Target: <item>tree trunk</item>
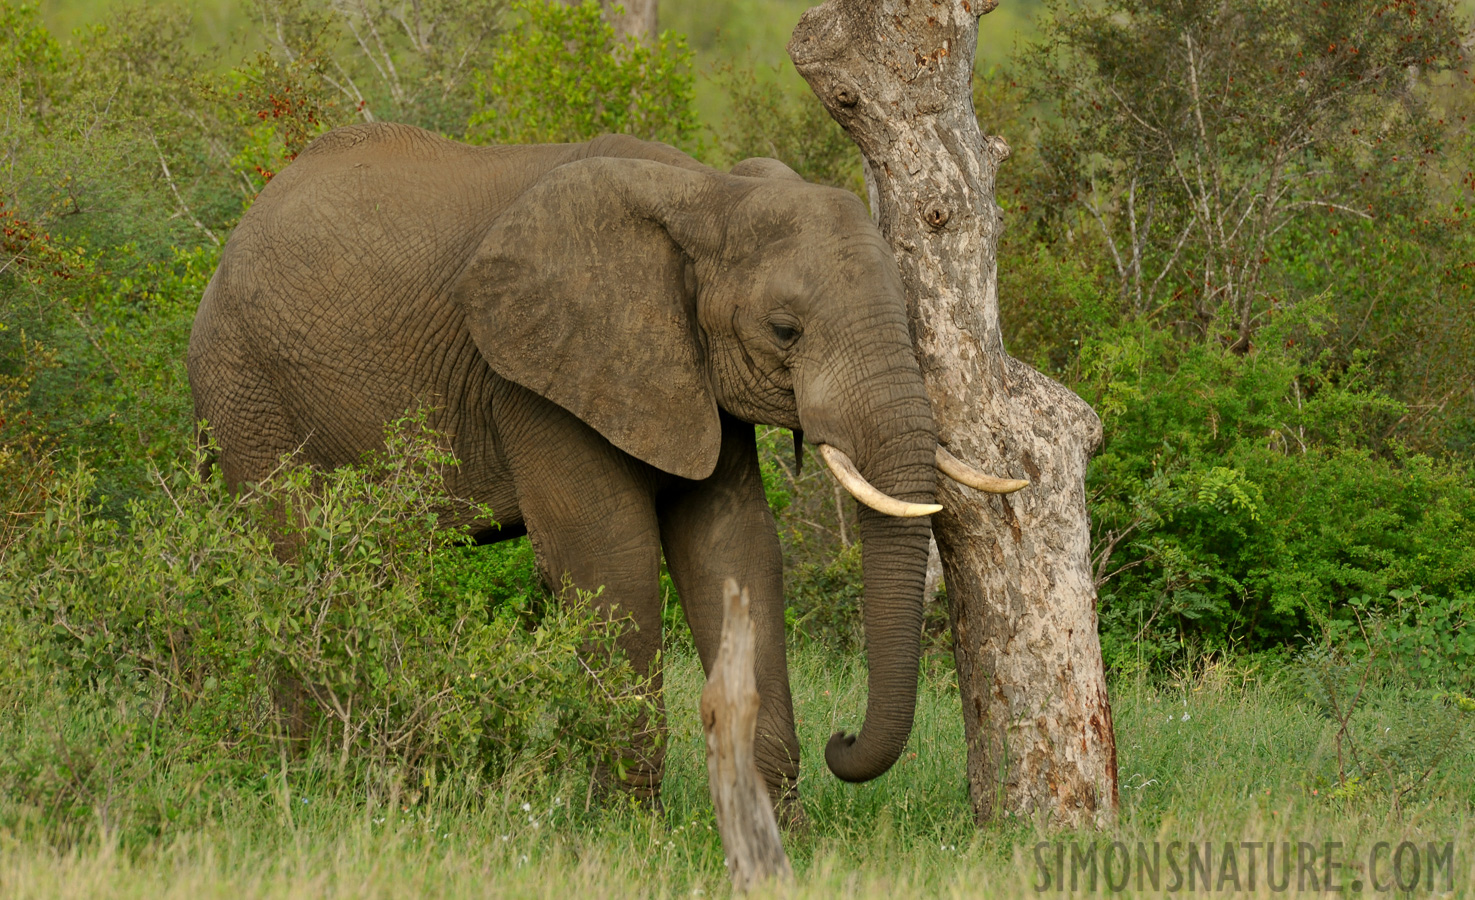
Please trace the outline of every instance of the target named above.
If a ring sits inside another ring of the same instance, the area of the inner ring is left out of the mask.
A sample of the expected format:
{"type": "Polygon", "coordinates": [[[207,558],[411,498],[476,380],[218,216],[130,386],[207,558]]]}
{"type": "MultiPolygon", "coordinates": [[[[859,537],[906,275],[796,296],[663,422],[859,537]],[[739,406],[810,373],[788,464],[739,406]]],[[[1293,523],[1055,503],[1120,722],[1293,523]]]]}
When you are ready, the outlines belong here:
{"type": "Polygon", "coordinates": [[[933,527],[945,571],[968,749],[967,769],[974,812],[980,824],[1004,815],[1044,813],[1066,827],[1101,825],[1113,818],[1118,803],[1115,742],[1097,628],[1084,483],[1087,460],[1102,438],[1099,419],[1079,396],[1005,354],[998,318],[996,250],[1003,223],[994,199],[995,171],[1010,151],[1002,139],[981,134],[970,90],[979,15],[992,10],[997,0],[830,0],[802,16],[788,48],[797,69],[863,152],[874,213],[901,266],[919,358],[943,444],[959,458],[992,474],[1029,479],[1031,486],[1007,496],[981,494],[942,479],[933,527]]]}

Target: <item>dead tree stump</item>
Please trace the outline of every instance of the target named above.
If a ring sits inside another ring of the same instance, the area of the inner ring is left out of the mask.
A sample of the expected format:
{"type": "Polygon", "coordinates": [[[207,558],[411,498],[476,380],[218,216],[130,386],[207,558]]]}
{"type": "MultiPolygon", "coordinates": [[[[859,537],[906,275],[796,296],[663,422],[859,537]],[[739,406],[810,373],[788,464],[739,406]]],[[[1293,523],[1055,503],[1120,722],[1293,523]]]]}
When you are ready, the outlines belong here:
{"type": "Polygon", "coordinates": [[[747,589],[740,591],[735,580],[730,578],[725,583],[724,620],[720,647],[701,697],[700,709],[706,740],[709,785],[730,876],[737,891],[742,892],[772,878],[792,880],[792,870],[784,850],[766,787],[754,760],[754,740],[759,703],[754,666],[754,641],[747,589]]]}

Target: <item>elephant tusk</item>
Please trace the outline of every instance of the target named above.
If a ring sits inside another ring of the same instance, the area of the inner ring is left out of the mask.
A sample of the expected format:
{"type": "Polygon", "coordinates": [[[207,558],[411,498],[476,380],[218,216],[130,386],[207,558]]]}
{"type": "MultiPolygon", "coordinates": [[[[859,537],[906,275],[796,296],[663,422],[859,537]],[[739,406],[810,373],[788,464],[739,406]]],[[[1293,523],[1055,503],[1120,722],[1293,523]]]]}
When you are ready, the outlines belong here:
{"type": "Polygon", "coordinates": [[[1027,480],[999,478],[983,474],[960,460],[939,444],[936,451],[936,463],[939,470],[944,474],[955,481],[983,492],[1002,494],[1012,493],[1030,485],[1027,480]]]}
{"type": "Polygon", "coordinates": [[[837,448],[826,444],[818,444],[820,455],[836,478],[858,501],[883,514],[900,517],[914,517],[931,515],[942,510],[941,505],[907,502],[891,497],[877,489],[864,479],[848,456],[837,448]]]}

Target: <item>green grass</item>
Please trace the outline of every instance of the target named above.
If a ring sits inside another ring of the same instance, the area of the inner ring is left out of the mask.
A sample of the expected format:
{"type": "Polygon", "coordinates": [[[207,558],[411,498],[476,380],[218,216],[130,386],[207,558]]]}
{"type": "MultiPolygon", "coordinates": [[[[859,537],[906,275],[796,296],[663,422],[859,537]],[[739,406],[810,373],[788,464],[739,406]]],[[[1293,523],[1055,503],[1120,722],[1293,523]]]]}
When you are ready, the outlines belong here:
{"type": "MultiPolygon", "coordinates": [[[[1423,781],[1399,801],[1376,779],[1360,791],[1338,790],[1335,727],[1285,674],[1261,680],[1217,665],[1163,685],[1117,684],[1114,697],[1122,786],[1120,823],[1101,834],[1053,834],[1027,819],[976,830],[968,812],[958,699],[946,664],[937,664],[921,688],[917,724],[908,753],[888,775],[867,785],[843,785],[824,770],[820,749],[833,728],[854,726],[864,705],[863,669],[815,646],[791,652],[797,718],[805,754],[800,788],[811,826],[785,840],[797,873],[797,896],[1036,896],[1038,840],[1123,842],[1342,841],[1342,858],[1361,859],[1378,840],[1454,843],[1453,894],[1471,895],[1475,838],[1475,753],[1462,744],[1445,755],[1423,781]]],[[[587,783],[514,784],[473,805],[453,788],[415,804],[335,795],[330,778],[286,786],[268,771],[259,790],[223,795],[203,824],[126,851],[105,836],[62,849],[43,843],[23,825],[0,834],[0,895],[9,898],[531,896],[567,897],[724,895],[729,892],[708,798],[696,705],[701,684],[695,658],[679,648],[671,657],[667,681],[671,739],[663,812],[654,813],[619,802],[587,805],[587,783]]],[[[1417,726],[1395,692],[1367,692],[1354,720],[1362,734],[1417,726]]]]}

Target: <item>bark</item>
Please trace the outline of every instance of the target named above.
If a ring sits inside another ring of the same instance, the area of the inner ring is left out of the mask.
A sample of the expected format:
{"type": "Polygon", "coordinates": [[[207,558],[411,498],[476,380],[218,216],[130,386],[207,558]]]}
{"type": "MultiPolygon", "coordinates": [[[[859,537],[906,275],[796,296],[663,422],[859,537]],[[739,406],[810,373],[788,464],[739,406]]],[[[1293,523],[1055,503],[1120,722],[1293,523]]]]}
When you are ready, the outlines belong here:
{"type": "Polygon", "coordinates": [[[1115,741],[1099,644],[1084,484],[1087,460],[1102,438],[1099,420],[1087,404],[1061,385],[1006,355],[997,316],[996,249],[1003,222],[994,198],[995,172],[1010,151],[1004,140],[982,134],[972,106],[971,81],[979,15],[992,9],[996,0],[830,0],[804,14],[789,45],[790,56],[821,101],[863,151],[877,224],[892,245],[907,289],[912,328],[941,443],[961,459],[991,474],[1030,479],[1031,486],[1011,496],[983,495],[942,478],[933,526],[945,572],[968,748],[967,770],[975,815],[980,824],[1008,814],[1039,814],[1067,827],[1103,825],[1114,816],[1117,804],[1115,741]]]}
{"type": "Polygon", "coordinates": [[[773,878],[791,882],[793,873],[785,853],[764,781],[757,770],[754,754],[754,736],[760,701],[756,686],[754,636],[746,588],[740,594],[736,582],[729,577],[724,588],[724,620],[719,650],[701,697],[700,708],[706,739],[709,784],[728,869],[736,891],[743,892],[773,878]]]}

